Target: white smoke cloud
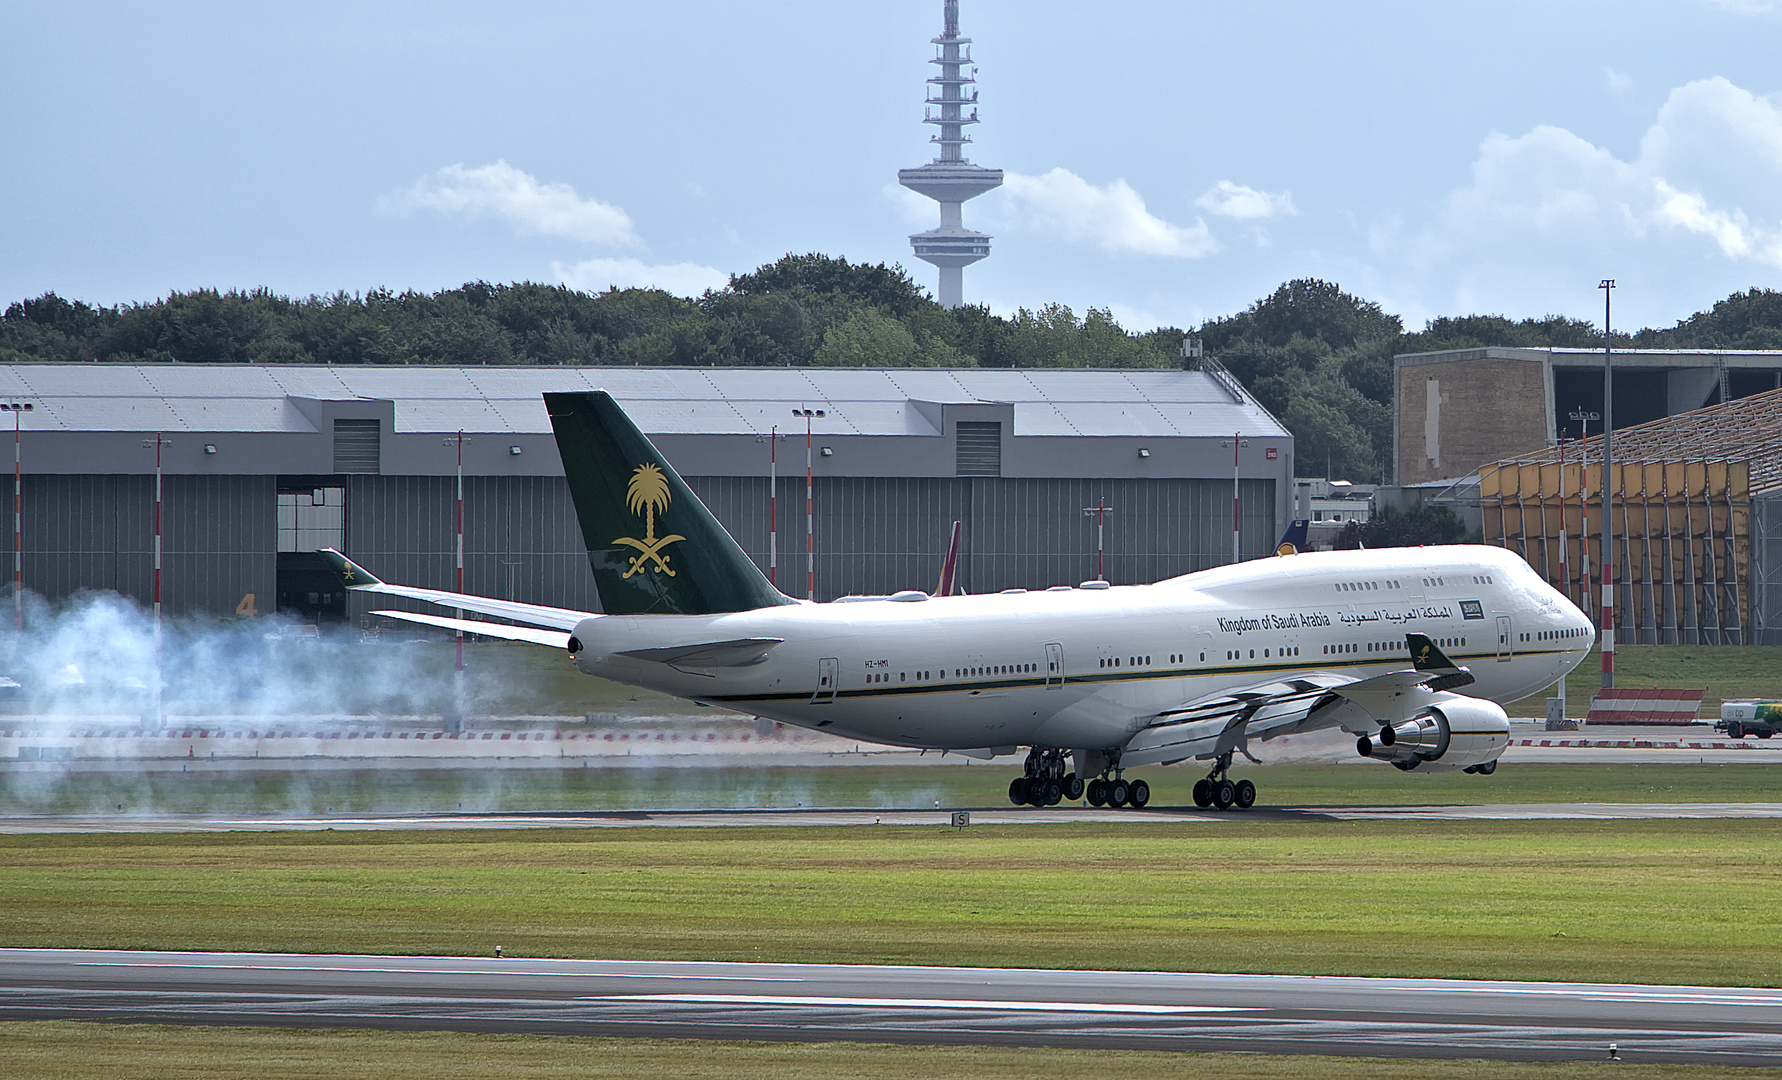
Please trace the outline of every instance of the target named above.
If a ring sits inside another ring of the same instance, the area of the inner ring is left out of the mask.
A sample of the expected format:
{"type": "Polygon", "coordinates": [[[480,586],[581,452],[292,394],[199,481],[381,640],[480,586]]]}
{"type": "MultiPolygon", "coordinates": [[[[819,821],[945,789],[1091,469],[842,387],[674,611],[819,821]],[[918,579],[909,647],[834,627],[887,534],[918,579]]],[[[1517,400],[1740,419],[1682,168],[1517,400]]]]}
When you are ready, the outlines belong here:
{"type": "Polygon", "coordinates": [[[570,264],[552,262],[552,274],[567,285],[581,291],[596,292],[611,288],[656,288],[682,297],[696,297],[709,289],[720,289],[728,284],[728,274],[714,268],[690,262],[661,265],[648,265],[634,258],[593,258],[570,264]]]}
{"type": "Polygon", "coordinates": [[[628,215],[619,207],[581,196],[568,184],[543,182],[500,159],[495,163],[471,168],[455,163],[419,180],[410,188],[389,194],[379,201],[379,211],[396,214],[425,210],[467,218],[494,217],[503,220],[523,235],[554,237],[610,246],[638,246],[641,242],[628,215]]]}
{"type": "Polygon", "coordinates": [[[1052,234],[1071,242],[1092,244],[1114,254],[1133,254],[1180,258],[1201,258],[1218,250],[1218,245],[1201,219],[1191,226],[1179,226],[1154,215],[1147,209],[1144,199],[1121,178],[1099,187],[1062,168],[1056,168],[1037,177],[1012,173],[1005,175],[1004,186],[1016,226],[1052,234]]]}
{"type": "Polygon", "coordinates": [[[1290,192],[1270,193],[1222,179],[1196,200],[1196,205],[1212,213],[1240,220],[1260,220],[1279,215],[1292,216],[1297,214],[1290,192]]]}

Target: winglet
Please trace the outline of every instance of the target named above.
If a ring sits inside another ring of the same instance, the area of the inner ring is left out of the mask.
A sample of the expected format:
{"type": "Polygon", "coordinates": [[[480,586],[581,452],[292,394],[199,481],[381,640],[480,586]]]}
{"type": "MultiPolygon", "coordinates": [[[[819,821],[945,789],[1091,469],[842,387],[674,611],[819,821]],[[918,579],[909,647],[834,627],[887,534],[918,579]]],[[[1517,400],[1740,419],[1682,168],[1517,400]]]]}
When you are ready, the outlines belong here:
{"type": "Polygon", "coordinates": [[[1406,633],[1406,639],[1414,666],[1419,672],[1447,672],[1461,670],[1434,643],[1428,636],[1415,633],[1406,633]]]}
{"type": "Polygon", "coordinates": [[[381,580],[335,549],[327,548],[318,552],[340,579],[343,585],[349,589],[363,588],[371,586],[384,584],[381,580]]]}

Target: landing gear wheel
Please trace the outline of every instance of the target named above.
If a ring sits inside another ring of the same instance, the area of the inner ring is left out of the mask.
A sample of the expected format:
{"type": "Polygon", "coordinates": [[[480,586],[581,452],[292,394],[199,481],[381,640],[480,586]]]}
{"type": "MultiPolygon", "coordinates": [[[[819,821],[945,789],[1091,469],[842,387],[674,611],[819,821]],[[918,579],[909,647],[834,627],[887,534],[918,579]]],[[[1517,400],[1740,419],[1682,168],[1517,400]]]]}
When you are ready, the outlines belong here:
{"type": "Polygon", "coordinates": [[[1221,810],[1226,810],[1232,806],[1236,798],[1236,785],[1227,779],[1218,781],[1213,787],[1213,796],[1214,804],[1221,810]]]}
{"type": "Polygon", "coordinates": [[[1057,780],[1050,780],[1043,783],[1042,800],[1042,806],[1056,806],[1063,798],[1063,784],[1057,780]]]}
{"type": "Polygon", "coordinates": [[[1212,806],[1213,800],[1212,783],[1207,779],[1203,778],[1195,783],[1192,794],[1193,800],[1198,807],[1205,808],[1212,806]]]}
{"type": "Polygon", "coordinates": [[[1129,787],[1128,800],[1131,807],[1138,809],[1146,806],[1150,797],[1150,790],[1147,782],[1140,779],[1132,781],[1129,787]]]}
{"type": "Polygon", "coordinates": [[[1107,782],[1100,779],[1093,779],[1086,786],[1087,799],[1091,806],[1099,807],[1104,805],[1108,801],[1107,782]]]}
{"type": "Polygon", "coordinates": [[[1249,779],[1240,779],[1234,786],[1234,794],[1233,805],[1239,809],[1249,809],[1255,803],[1256,791],[1255,785],[1249,779]]]}
{"type": "Polygon", "coordinates": [[[1064,798],[1069,801],[1078,801],[1084,796],[1085,782],[1073,772],[1067,775],[1064,780],[1064,798]]]}
{"type": "Polygon", "coordinates": [[[1477,775],[1490,775],[1494,773],[1499,763],[1494,759],[1475,766],[1474,770],[1477,775]]]}
{"type": "Polygon", "coordinates": [[[1024,777],[1017,777],[1010,782],[1008,796],[1011,803],[1018,806],[1028,803],[1028,792],[1029,780],[1024,777]]]}
{"type": "Polygon", "coordinates": [[[1121,779],[1117,779],[1108,784],[1108,805],[1114,808],[1122,808],[1127,805],[1130,793],[1127,783],[1121,779]]]}

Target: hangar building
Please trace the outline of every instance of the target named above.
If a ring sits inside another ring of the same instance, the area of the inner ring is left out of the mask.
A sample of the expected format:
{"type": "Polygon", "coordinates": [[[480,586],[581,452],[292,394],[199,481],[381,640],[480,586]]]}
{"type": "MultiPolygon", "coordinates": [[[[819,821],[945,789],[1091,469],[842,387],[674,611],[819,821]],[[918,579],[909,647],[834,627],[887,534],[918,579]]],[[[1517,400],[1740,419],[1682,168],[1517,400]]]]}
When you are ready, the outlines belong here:
{"type": "MultiPolygon", "coordinates": [[[[170,613],[290,612],[315,621],[356,620],[367,605],[342,593],[313,550],[337,545],[384,578],[422,587],[453,587],[455,478],[462,432],[466,591],[595,611],[598,604],[541,393],[608,389],[764,570],[769,566],[769,469],[778,473],[777,583],[791,595],[805,593],[804,422],[793,409],[823,410],[810,420],[815,499],[815,598],[933,588],[952,520],[964,521],[960,584],[970,592],[1076,583],[1095,576],[1097,517],[1105,517],[1106,577],[1115,582],[1148,581],[1231,561],[1235,476],[1244,557],[1269,554],[1291,511],[1294,444],[1289,432],[1223,371],[1209,370],[953,370],[21,364],[0,368],[0,403],[31,404],[31,411],[6,414],[22,428],[24,586],[54,600],[91,588],[150,598],[157,434],[164,486],[164,604],[170,613]]],[[[0,537],[0,566],[12,564],[13,532],[0,537]]]]}
{"type": "MultiPolygon", "coordinates": [[[[1580,422],[1571,413],[1603,413],[1604,358],[1601,349],[1489,347],[1395,356],[1395,440],[1396,481],[1401,487],[1463,477],[1489,463],[1522,455],[1529,447],[1555,444],[1563,431],[1570,440],[1600,433],[1600,420],[1580,422]]],[[[1782,387],[1782,351],[1644,350],[1616,348],[1613,354],[1615,373],[1615,423],[1618,430],[1782,387]]]]}
{"type": "MultiPolygon", "coordinates": [[[[1782,390],[1772,390],[1616,431],[1609,481],[1614,492],[1611,554],[1618,641],[1651,644],[1782,644],[1782,390]]],[[[1548,446],[1479,469],[1479,494],[1485,540],[1520,552],[1541,574],[1594,614],[1600,603],[1603,467],[1600,435],[1583,448],[1548,446]]]]}

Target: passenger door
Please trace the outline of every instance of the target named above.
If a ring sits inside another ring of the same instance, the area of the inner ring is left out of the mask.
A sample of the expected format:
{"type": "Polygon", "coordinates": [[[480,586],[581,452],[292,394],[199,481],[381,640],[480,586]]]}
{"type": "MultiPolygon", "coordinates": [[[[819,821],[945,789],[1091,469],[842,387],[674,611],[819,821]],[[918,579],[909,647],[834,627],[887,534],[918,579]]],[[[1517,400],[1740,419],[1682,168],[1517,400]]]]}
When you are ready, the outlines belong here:
{"type": "Polygon", "coordinates": [[[836,695],[839,676],[839,658],[823,658],[819,660],[817,685],[809,704],[815,705],[832,703],[836,695]]]}
{"type": "Polygon", "coordinates": [[[1064,674],[1061,643],[1049,643],[1045,646],[1046,656],[1045,686],[1047,690],[1060,689],[1063,684],[1064,674]]]}
{"type": "Polygon", "coordinates": [[[1498,637],[1497,650],[1497,662],[1507,662],[1511,660],[1514,652],[1511,634],[1512,634],[1511,618],[1507,616],[1498,616],[1496,620],[1498,637]]]}

